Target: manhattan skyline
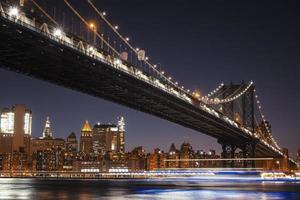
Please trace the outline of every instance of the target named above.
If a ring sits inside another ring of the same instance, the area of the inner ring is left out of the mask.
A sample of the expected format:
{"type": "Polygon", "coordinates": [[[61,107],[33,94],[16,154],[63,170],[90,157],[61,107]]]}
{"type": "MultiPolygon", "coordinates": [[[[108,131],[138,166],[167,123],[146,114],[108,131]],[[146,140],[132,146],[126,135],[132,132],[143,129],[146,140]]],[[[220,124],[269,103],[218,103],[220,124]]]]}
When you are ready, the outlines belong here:
{"type": "MultiPolygon", "coordinates": [[[[299,41],[296,22],[300,19],[299,14],[293,11],[297,6],[290,4],[283,6],[274,2],[272,11],[267,10],[267,3],[262,3],[261,7],[254,12],[254,3],[230,5],[223,2],[222,6],[215,3],[191,3],[187,5],[183,5],[182,1],[176,1],[169,11],[167,3],[163,3],[157,8],[149,2],[141,6],[137,14],[135,1],[123,3],[115,1],[103,1],[101,7],[111,16],[113,21],[120,25],[121,29],[131,37],[135,44],[145,49],[153,61],[161,64],[162,68],[171,73],[177,80],[193,89],[198,89],[205,94],[222,82],[228,83],[232,80],[236,83],[253,80],[257,86],[265,115],[272,125],[273,134],[280,146],[289,148],[293,157],[299,146],[295,141],[299,141],[299,114],[296,110],[299,106],[299,78],[300,72],[297,66],[299,59],[295,53],[299,47],[299,41]],[[155,22],[149,17],[154,8],[156,17],[155,22]],[[232,12],[225,12],[228,8],[232,12]],[[132,14],[130,9],[135,10],[132,14]]],[[[1,83],[0,89],[7,92],[4,97],[0,99],[0,107],[8,107],[17,103],[25,104],[33,110],[33,136],[37,137],[41,134],[46,116],[51,116],[53,131],[56,137],[66,137],[71,131],[75,131],[78,135],[84,120],[89,120],[91,124],[98,122],[113,122],[120,115],[125,117],[127,124],[127,150],[131,150],[135,144],[144,145],[148,151],[157,146],[163,149],[172,142],[178,144],[184,140],[191,142],[194,147],[206,149],[212,148],[221,149],[215,140],[207,136],[146,114],[141,113],[109,102],[10,72],[1,69],[0,74],[1,83]]]]}

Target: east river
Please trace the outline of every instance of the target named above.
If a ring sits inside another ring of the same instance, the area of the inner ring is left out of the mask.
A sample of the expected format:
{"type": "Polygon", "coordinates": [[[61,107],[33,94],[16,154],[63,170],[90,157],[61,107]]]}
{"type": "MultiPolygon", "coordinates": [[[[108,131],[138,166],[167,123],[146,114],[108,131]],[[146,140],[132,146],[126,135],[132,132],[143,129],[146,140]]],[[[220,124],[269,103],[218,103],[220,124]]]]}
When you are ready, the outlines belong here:
{"type": "Polygon", "coordinates": [[[104,199],[112,199],[117,200],[128,199],[132,200],[139,199],[163,199],[179,200],[183,199],[212,200],[216,199],[221,200],[225,199],[236,200],[246,200],[250,199],[261,200],[267,200],[272,199],[276,200],[285,199],[300,199],[300,184],[292,181],[285,182],[279,181],[271,181],[225,180],[169,179],[128,180],[50,180],[28,179],[0,178],[0,199],[27,199],[31,200],[40,199],[44,200],[51,199],[68,199],[75,200],[104,199]]]}

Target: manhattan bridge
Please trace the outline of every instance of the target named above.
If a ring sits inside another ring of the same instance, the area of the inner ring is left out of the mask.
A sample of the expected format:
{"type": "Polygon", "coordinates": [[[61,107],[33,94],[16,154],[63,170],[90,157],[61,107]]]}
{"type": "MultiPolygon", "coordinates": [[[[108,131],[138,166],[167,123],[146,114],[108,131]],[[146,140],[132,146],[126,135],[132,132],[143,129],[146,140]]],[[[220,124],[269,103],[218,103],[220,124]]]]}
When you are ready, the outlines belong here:
{"type": "Polygon", "coordinates": [[[106,13],[97,8],[91,0],[82,0],[93,12],[93,21],[89,21],[80,7],[77,8],[72,0],[51,1],[27,0],[14,1],[10,0],[0,0],[0,67],[43,80],[113,102],[144,112],[197,131],[215,138],[222,147],[222,159],[233,159],[238,148],[242,151],[245,167],[254,165],[254,160],[261,158],[287,158],[290,164],[296,164],[293,160],[289,159],[284,151],[277,143],[271,134],[271,126],[262,112],[262,107],[253,82],[237,84],[226,84],[222,83],[207,95],[201,96],[199,92],[189,90],[156,65],[152,63],[144,50],[134,47],[129,37],[123,35],[118,26],[112,24],[108,18],[106,13]]]}

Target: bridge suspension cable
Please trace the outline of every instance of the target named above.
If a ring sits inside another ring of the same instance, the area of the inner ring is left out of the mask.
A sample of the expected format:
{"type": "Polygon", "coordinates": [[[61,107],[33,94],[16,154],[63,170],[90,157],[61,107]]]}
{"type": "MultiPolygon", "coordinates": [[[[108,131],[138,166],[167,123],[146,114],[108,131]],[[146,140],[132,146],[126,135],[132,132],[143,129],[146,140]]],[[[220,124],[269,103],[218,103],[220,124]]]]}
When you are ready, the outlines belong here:
{"type": "Polygon", "coordinates": [[[202,98],[208,98],[212,96],[217,93],[221,88],[222,90],[222,88],[224,85],[224,83],[221,83],[220,85],[211,92],[202,98]]]}
{"type": "MultiPolygon", "coordinates": [[[[139,52],[139,51],[132,46],[129,41],[128,37],[123,37],[119,32],[116,27],[111,24],[104,15],[104,14],[99,11],[97,7],[93,4],[91,0],[86,0],[87,2],[95,11],[104,21],[117,35],[136,55],[137,57],[139,52]]],[[[183,86],[182,87],[178,86],[178,82],[173,82],[171,78],[166,76],[164,72],[165,71],[159,71],[156,67],[156,65],[151,64],[148,59],[145,59],[144,61],[147,65],[167,82],[169,83],[179,90],[185,93],[190,95],[190,91],[189,90],[185,90],[183,86]]]]}
{"type": "MultiPolygon", "coordinates": [[[[88,22],[80,15],[80,14],[67,0],[64,0],[64,2],[77,16],[88,28],[89,26],[88,22]]],[[[100,38],[111,50],[119,56],[120,55],[118,51],[107,42],[97,31],[94,31],[98,38],[100,38]]]]}
{"type": "Polygon", "coordinates": [[[58,23],[44,10],[38,3],[37,4],[35,0],[30,0],[44,15],[48,18],[56,25],[58,25],[58,23]]]}
{"type": "Polygon", "coordinates": [[[239,90],[243,87],[241,86],[231,94],[227,97],[224,99],[215,98],[213,99],[206,97],[205,96],[202,100],[207,104],[216,104],[214,105],[219,104],[228,103],[233,101],[237,99],[246,93],[251,87],[254,83],[255,82],[251,81],[246,88],[239,92],[239,90]],[[235,93],[240,92],[237,94],[235,93]]]}
{"type": "Polygon", "coordinates": [[[267,125],[267,121],[265,115],[264,115],[262,110],[261,101],[259,99],[257,93],[256,95],[256,90],[254,91],[255,93],[255,99],[258,106],[258,110],[260,115],[262,119],[262,124],[263,122],[264,128],[265,128],[267,132],[269,137],[270,137],[272,143],[274,144],[271,144],[276,146],[276,148],[281,149],[280,147],[275,140],[272,134],[268,124],[267,125]]]}

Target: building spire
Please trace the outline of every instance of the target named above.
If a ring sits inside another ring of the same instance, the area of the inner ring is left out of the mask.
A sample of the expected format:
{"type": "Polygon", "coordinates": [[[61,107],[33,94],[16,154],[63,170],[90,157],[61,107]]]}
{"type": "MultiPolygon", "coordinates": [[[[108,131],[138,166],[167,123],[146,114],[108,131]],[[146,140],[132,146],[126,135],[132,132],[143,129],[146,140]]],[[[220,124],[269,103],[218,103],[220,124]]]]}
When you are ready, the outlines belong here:
{"type": "Polygon", "coordinates": [[[51,138],[53,137],[51,127],[50,118],[47,116],[45,125],[43,133],[43,138],[51,138]]]}
{"type": "Polygon", "coordinates": [[[123,116],[119,117],[118,118],[118,128],[120,132],[125,132],[125,120],[123,116]]]}
{"type": "Polygon", "coordinates": [[[92,132],[92,130],[90,125],[88,121],[86,120],[81,131],[81,136],[91,136],[92,132]]]}
{"type": "Polygon", "coordinates": [[[86,120],[83,126],[82,131],[83,132],[91,132],[92,130],[88,121],[86,120]]]}

